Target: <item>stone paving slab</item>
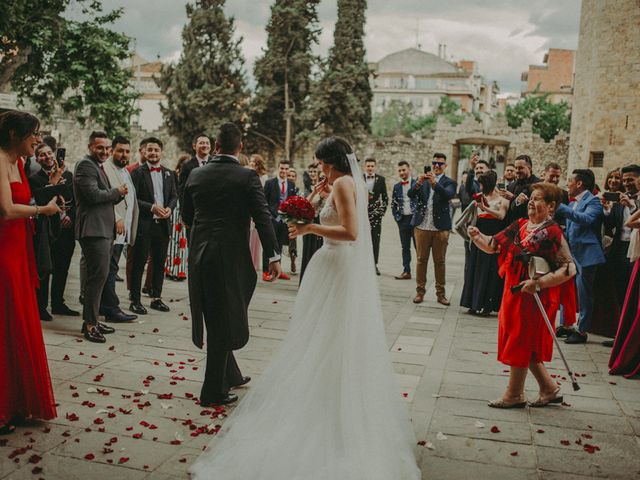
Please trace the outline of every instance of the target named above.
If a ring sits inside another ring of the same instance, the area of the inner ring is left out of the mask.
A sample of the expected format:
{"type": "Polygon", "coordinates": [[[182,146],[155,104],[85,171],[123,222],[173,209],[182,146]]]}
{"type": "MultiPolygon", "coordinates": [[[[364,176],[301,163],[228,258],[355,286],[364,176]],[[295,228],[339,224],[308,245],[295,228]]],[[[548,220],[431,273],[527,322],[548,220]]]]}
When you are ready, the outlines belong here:
{"type": "MultiPolygon", "coordinates": [[[[392,277],[400,272],[400,253],[394,221],[388,215],[384,221],[379,277],[386,334],[399,391],[406,402],[417,438],[433,447],[416,446],[424,478],[430,480],[463,478],[576,480],[591,478],[637,478],[640,474],[640,382],[607,375],[608,351],[595,335],[588,344],[562,347],[571,365],[580,375],[581,391],[573,392],[557,355],[548,367],[563,388],[567,405],[541,409],[501,410],[487,408],[486,401],[500,396],[508,381],[508,369],[496,361],[497,317],[475,317],[458,307],[465,253],[457,235],[451,236],[447,262],[447,294],[453,306],[445,307],[435,301],[432,264],[429,268],[426,301],[420,305],[413,304],[415,281],[397,281],[392,277]],[[601,449],[590,455],[578,444],[563,445],[560,440],[577,441],[585,433],[601,449]],[[500,433],[492,433],[491,426],[499,427],[500,433]]],[[[172,311],[164,314],[152,311],[135,323],[120,325],[104,346],[86,343],[79,334],[79,319],[59,317],[43,325],[59,416],[51,422],[37,422],[19,428],[17,433],[0,442],[0,478],[18,479],[135,479],[172,480],[188,478],[187,470],[205,446],[216,439],[206,428],[224,424],[224,415],[196,405],[204,373],[205,353],[192,345],[186,283],[165,282],[165,297],[172,311]],[[30,449],[9,459],[13,452],[29,445],[30,449]],[[115,436],[118,442],[105,446],[115,436]],[[84,459],[91,452],[95,458],[84,459]]],[[[244,373],[258,378],[286,335],[299,279],[294,276],[290,282],[265,283],[259,280],[250,311],[251,340],[236,356],[244,373]]],[[[70,305],[77,307],[78,264],[75,255],[66,296],[70,305]]],[[[536,383],[528,378],[527,396],[536,397],[536,383]]],[[[128,304],[123,283],[117,285],[125,308],[128,304]]],[[[241,399],[247,390],[238,390],[241,399]]]]}

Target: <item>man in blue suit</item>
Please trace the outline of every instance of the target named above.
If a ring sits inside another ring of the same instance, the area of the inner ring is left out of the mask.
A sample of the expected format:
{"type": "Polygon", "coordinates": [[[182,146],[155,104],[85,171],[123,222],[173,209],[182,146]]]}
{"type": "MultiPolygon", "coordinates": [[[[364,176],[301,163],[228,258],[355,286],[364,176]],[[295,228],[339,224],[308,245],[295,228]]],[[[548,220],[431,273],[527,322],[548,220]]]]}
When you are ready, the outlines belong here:
{"type": "Polygon", "coordinates": [[[587,334],[591,329],[593,310],[593,286],[597,266],[606,262],[600,235],[603,218],[603,208],[600,200],[590,192],[595,188],[595,178],[593,172],[588,169],[577,169],[569,176],[567,185],[569,196],[576,199],[568,205],[561,204],[558,208],[557,215],[566,219],[566,228],[565,232],[577,269],[576,283],[578,295],[579,310],[578,329],[566,338],[565,342],[571,344],[585,343],[587,339],[587,334]]]}
{"type": "Polygon", "coordinates": [[[401,160],[398,164],[398,174],[401,181],[395,184],[393,188],[391,207],[393,216],[398,226],[402,249],[403,273],[394,278],[400,280],[411,279],[411,241],[416,242],[413,238],[413,228],[411,224],[416,204],[416,200],[408,197],[409,191],[415,186],[416,182],[411,176],[410,166],[408,162],[401,160]]]}
{"type": "Polygon", "coordinates": [[[411,223],[414,228],[414,232],[418,260],[416,273],[417,293],[413,303],[423,303],[426,290],[426,275],[429,256],[432,251],[436,283],[436,289],[437,301],[441,304],[447,306],[451,304],[445,295],[445,265],[449,234],[452,227],[449,203],[456,193],[456,182],[444,174],[447,164],[445,155],[441,153],[435,153],[430,167],[425,165],[425,173],[419,175],[414,187],[408,192],[408,197],[416,201],[416,208],[411,223]]]}

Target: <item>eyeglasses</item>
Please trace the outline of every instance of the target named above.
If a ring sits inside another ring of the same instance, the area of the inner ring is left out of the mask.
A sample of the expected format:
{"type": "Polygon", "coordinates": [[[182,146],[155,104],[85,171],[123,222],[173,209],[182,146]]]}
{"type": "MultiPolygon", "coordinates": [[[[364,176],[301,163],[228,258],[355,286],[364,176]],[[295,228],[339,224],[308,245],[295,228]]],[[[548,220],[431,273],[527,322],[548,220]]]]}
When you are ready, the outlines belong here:
{"type": "Polygon", "coordinates": [[[445,162],[433,161],[432,162],[432,166],[436,166],[440,167],[445,165],[445,162]]]}

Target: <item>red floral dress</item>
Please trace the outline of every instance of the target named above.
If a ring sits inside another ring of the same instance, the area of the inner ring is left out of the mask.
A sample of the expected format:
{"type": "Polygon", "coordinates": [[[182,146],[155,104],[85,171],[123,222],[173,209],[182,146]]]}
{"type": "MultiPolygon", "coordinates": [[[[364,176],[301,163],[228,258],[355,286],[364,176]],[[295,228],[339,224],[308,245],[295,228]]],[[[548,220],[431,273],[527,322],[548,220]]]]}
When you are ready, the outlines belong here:
{"type": "Polygon", "coordinates": [[[186,279],[188,251],[186,233],[186,228],[183,223],[180,214],[179,204],[172,213],[172,236],[170,240],[165,267],[165,276],[175,280],[182,280],[186,279]]]}
{"type": "MultiPolygon", "coordinates": [[[[10,220],[0,219],[0,398],[0,424],[8,423],[16,416],[32,417],[46,420],[56,417],[55,403],[36,298],[36,290],[38,282],[32,238],[34,229],[31,219],[22,218],[10,220]]],[[[10,183],[13,203],[29,205],[31,197],[31,192],[23,169],[22,160],[18,161],[22,181],[10,183]]]]}
{"type": "MultiPolygon", "coordinates": [[[[516,367],[528,367],[531,362],[551,362],[553,351],[553,339],[546,325],[533,295],[523,292],[512,292],[511,287],[517,285],[528,278],[528,256],[539,256],[545,258],[550,264],[552,271],[563,265],[567,266],[572,260],[560,227],[555,222],[548,222],[532,232],[527,231],[528,219],[519,219],[494,237],[493,241],[500,248],[499,273],[504,279],[504,291],[498,318],[499,322],[498,333],[498,360],[505,364],[516,367]]],[[[539,295],[554,329],[556,316],[560,303],[561,286],[542,289],[539,295]]]]}

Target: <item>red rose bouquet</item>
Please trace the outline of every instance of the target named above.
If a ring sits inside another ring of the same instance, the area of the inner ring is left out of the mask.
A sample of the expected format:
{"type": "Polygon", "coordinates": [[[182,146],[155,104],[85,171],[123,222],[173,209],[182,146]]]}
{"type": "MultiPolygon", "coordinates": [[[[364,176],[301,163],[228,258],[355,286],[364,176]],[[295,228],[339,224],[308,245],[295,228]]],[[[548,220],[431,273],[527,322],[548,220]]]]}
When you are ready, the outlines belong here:
{"type": "Polygon", "coordinates": [[[278,210],[279,215],[282,221],[288,224],[294,223],[301,224],[311,223],[316,215],[315,210],[311,203],[306,198],[299,196],[291,196],[281,203],[278,210]]]}

